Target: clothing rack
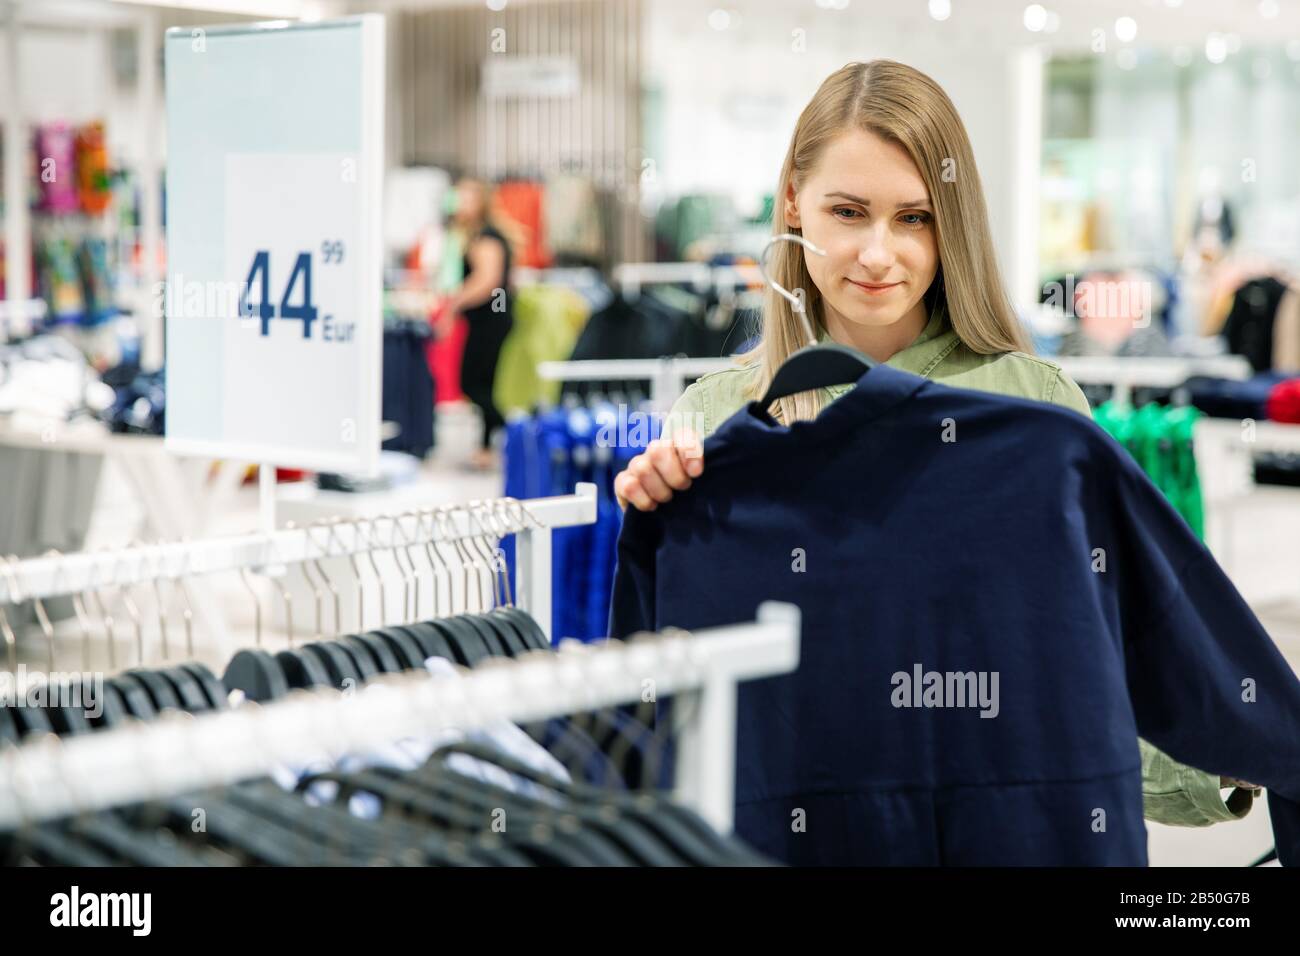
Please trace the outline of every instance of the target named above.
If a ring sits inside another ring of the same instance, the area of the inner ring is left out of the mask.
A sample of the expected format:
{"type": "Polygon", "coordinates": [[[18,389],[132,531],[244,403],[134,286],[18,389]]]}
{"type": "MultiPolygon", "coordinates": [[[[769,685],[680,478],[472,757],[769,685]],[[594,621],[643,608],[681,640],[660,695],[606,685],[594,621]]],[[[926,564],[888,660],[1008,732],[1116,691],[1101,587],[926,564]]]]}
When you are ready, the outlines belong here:
{"type": "Polygon", "coordinates": [[[651,263],[626,263],[616,266],[613,271],[614,279],[624,291],[636,295],[642,284],[689,283],[698,291],[703,292],[710,288],[729,287],[738,284],[763,284],[762,275],[756,265],[714,265],[696,262],[655,262],[651,263]]]}
{"type": "MultiPolygon", "coordinates": [[[[757,265],[712,265],[700,262],[652,262],[648,263],[621,263],[612,269],[613,282],[623,291],[634,295],[638,294],[642,285],[665,284],[689,284],[701,293],[712,288],[730,287],[740,284],[754,285],[763,282],[757,265]]],[[[514,281],[520,285],[553,282],[580,284],[600,277],[600,271],[591,267],[558,267],[538,269],[520,266],[513,270],[514,281]]]]}
{"type": "Polygon", "coordinates": [[[551,529],[596,522],[597,489],[593,483],[578,483],[574,494],[521,501],[507,497],[394,515],[345,519],[335,523],[261,533],[158,544],[62,556],[31,558],[0,566],[0,604],[16,604],[26,600],[76,594],[104,587],[119,587],[235,570],[256,570],[275,575],[283,566],[323,558],[503,533],[515,533],[518,562],[517,605],[535,619],[549,638],[551,634],[551,529]]]}
{"type": "Polygon", "coordinates": [[[1082,385],[1113,385],[1115,402],[1131,404],[1132,390],[1136,387],[1174,388],[1193,376],[1207,376],[1236,380],[1246,380],[1252,375],[1249,362],[1241,356],[1223,355],[1198,357],[1156,357],[1060,356],[1053,359],[1073,380],[1082,385]]]}
{"type": "Polygon", "coordinates": [[[320,758],[321,753],[362,752],[404,737],[433,735],[445,730],[472,731],[502,719],[523,724],[565,714],[643,701],[646,682],[653,679],[656,697],[674,695],[674,714],[691,716],[679,726],[675,796],[724,833],[732,828],[736,727],[736,686],[739,681],[793,671],[799,660],[800,614],[794,605],[766,601],[758,607],[756,622],[690,632],[676,631],[595,646],[566,646],[556,653],[540,652],[454,677],[419,673],[387,676],[368,683],[363,691],[347,694],[331,689],[298,692],[281,701],[194,716],[169,716],[127,727],[60,739],[41,737],[0,752],[0,829],[228,784],[320,758]]]}
{"type": "Polygon", "coordinates": [[[685,382],[708,373],[734,367],[735,363],[727,358],[698,358],[664,357],[656,359],[636,359],[552,361],[538,363],[537,370],[538,376],[545,380],[576,381],[635,380],[649,379],[651,383],[651,402],[656,412],[666,414],[685,388],[685,382]]]}

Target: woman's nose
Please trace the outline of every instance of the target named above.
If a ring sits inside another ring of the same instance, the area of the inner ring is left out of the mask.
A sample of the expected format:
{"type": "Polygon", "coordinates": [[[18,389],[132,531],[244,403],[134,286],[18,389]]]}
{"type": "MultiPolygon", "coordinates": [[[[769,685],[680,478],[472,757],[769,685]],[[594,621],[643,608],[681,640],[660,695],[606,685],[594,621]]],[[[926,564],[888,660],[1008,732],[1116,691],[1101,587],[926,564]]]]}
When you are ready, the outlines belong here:
{"type": "Polygon", "coordinates": [[[879,225],[874,225],[864,231],[858,253],[858,263],[873,274],[883,273],[891,266],[894,258],[890,237],[886,229],[879,225]]]}

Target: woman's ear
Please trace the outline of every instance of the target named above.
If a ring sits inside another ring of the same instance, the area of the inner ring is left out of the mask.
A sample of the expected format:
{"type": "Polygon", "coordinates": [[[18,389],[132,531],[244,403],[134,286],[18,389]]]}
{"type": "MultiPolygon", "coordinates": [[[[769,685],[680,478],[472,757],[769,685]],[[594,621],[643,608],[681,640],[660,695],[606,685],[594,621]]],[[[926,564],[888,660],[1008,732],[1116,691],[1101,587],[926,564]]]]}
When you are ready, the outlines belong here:
{"type": "Polygon", "coordinates": [[[786,194],[783,198],[783,213],[786,225],[790,228],[801,228],[801,220],[798,207],[797,196],[792,182],[787,184],[786,194]]]}

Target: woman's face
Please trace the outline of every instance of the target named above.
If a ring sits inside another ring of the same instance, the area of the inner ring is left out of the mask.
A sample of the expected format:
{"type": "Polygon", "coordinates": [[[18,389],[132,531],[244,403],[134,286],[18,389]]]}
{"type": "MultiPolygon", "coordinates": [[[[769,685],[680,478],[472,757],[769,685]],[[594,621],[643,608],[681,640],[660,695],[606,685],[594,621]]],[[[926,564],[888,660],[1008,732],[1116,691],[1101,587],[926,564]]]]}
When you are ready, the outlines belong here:
{"type": "Polygon", "coordinates": [[[798,192],[789,191],[784,209],[788,226],[800,228],[804,237],[828,253],[823,257],[805,250],[806,266],[826,305],[826,323],[833,329],[838,321],[869,328],[888,327],[907,317],[924,316],[923,296],[935,278],[939,265],[937,238],[929,195],[918,169],[902,146],[857,128],[843,133],[826,147],[816,167],[798,192]]]}
{"type": "Polygon", "coordinates": [[[456,222],[462,225],[472,226],[477,224],[483,219],[485,212],[485,198],[482,189],[478,183],[472,180],[460,180],[456,186],[456,206],[454,216],[456,222]]]}

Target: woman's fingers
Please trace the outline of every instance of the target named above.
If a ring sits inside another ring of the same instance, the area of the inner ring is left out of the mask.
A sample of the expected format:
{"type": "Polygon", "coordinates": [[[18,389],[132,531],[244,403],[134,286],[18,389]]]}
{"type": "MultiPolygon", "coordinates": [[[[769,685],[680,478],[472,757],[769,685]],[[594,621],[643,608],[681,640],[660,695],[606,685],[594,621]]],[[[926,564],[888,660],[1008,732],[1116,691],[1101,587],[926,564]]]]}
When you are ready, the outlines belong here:
{"type": "MultiPolygon", "coordinates": [[[[689,487],[691,482],[677,448],[674,444],[661,439],[657,439],[649,443],[645,455],[655,476],[669,489],[683,490],[689,487]]],[[[667,497],[660,498],[656,495],[657,500],[668,501],[671,497],[671,490],[667,491],[667,497]]]]}
{"type": "Polygon", "coordinates": [[[701,444],[692,432],[684,431],[670,439],[656,439],[648,445],[646,451],[633,458],[625,471],[616,477],[614,485],[615,494],[621,508],[626,509],[628,503],[642,511],[654,510],[658,504],[670,501],[674,492],[689,488],[694,477],[698,477],[703,471],[703,453],[701,444]]]}
{"type": "Polygon", "coordinates": [[[697,477],[703,472],[703,450],[702,445],[694,432],[687,428],[682,428],[674,436],[672,440],[677,451],[678,457],[688,477],[693,478],[697,477]]]}
{"type": "Polygon", "coordinates": [[[614,485],[615,495],[621,509],[625,510],[629,503],[639,511],[653,511],[657,505],[644,490],[637,479],[628,469],[616,476],[614,485]]]}

